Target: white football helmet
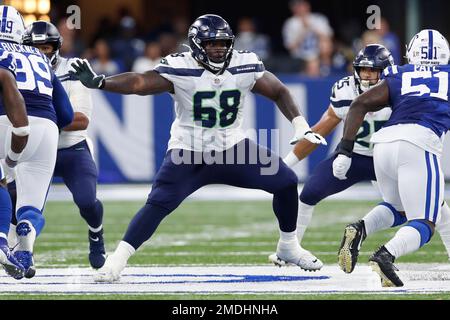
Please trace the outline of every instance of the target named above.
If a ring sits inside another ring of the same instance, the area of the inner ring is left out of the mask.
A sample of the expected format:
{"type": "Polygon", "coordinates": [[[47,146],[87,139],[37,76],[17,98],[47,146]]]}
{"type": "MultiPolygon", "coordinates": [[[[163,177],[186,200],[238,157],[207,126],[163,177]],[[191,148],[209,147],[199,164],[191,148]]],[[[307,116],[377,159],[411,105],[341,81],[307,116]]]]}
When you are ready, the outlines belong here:
{"type": "Polygon", "coordinates": [[[409,64],[422,65],[445,65],[449,63],[450,53],[449,44],[445,37],[438,31],[431,29],[424,29],[415,35],[410,41],[406,49],[406,57],[409,64]]]}
{"type": "Polygon", "coordinates": [[[21,15],[14,7],[6,5],[0,5],[0,18],[1,16],[0,25],[0,40],[4,40],[13,42],[18,43],[22,43],[22,38],[24,34],[25,30],[25,26],[23,18],[21,15]]]}

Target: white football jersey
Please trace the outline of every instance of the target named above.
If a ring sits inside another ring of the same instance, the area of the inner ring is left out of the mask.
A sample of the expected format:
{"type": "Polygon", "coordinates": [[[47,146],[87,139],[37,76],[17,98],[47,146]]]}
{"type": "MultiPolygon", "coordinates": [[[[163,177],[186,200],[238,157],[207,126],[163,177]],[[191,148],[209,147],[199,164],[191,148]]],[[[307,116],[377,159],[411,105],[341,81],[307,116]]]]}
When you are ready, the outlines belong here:
{"type": "Polygon", "coordinates": [[[171,137],[168,144],[168,149],[182,149],[203,152],[213,150],[222,151],[231,147],[246,137],[242,128],[243,118],[243,103],[246,96],[253,87],[257,79],[262,77],[265,69],[263,63],[254,53],[247,51],[234,51],[229,65],[224,73],[220,75],[216,75],[205,69],[194,59],[190,53],[178,53],[166,56],[154,70],[174,84],[174,92],[172,96],[174,101],[176,117],[171,128],[171,137]]]}
{"type": "MultiPolygon", "coordinates": [[[[373,145],[370,141],[372,134],[380,129],[385,122],[389,119],[392,111],[390,107],[386,107],[376,112],[370,112],[366,114],[363,123],[358,132],[354,146],[353,152],[367,156],[373,156],[373,145]]],[[[355,82],[354,76],[348,76],[341,79],[335,83],[332,89],[332,93],[330,98],[332,109],[338,117],[344,121],[350,108],[350,105],[355,98],[359,96],[360,92],[355,82]]]]}
{"type": "MultiPolygon", "coordinates": [[[[92,100],[90,90],[79,81],[67,72],[72,69],[71,64],[76,60],[59,57],[55,71],[56,75],[61,82],[68,96],[73,108],[73,111],[83,113],[90,121],[92,110],[92,100]]],[[[87,139],[87,130],[79,130],[77,131],[61,131],[59,136],[58,149],[67,148],[72,146],[86,139],[87,139]]]]}

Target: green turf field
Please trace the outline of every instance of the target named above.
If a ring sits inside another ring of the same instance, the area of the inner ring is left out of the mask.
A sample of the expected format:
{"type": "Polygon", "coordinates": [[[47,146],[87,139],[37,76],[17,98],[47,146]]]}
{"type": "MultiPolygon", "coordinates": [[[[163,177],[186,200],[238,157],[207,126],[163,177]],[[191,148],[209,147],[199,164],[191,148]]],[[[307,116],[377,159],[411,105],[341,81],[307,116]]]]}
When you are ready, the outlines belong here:
{"type": "MultiPolygon", "coordinates": [[[[129,261],[129,265],[173,265],[199,264],[203,265],[226,264],[249,264],[262,265],[267,264],[267,255],[275,251],[278,238],[277,223],[269,202],[261,201],[247,202],[189,201],[184,203],[171,215],[165,219],[151,240],[142,247],[129,261]]],[[[46,225],[35,246],[35,261],[37,269],[45,267],[89,266],[87,258],[88,248],[87,229],[75,206],[69,202],[49,202],[45,210],[46,225]]],[[[310,227],[307,232],[302,245],[320,257],[325,264],[336,264],[336,255],[345,225],[363,216],[377,202],[357,201],[325,201],[317,207],[310,227]]],[[[247,296],[221,295],[209,296],[189,295],[130,295],[126,296],[102,295],[95,296],[72,295],[62,296],[24,295],[1,295],[0,299],[140,299],[318,299],[449,299],[448,294],[396,296],[347,294],[343,295],[251,295],[247,296]]],[[[105,236],[108,252],[112,252],[126,230],[128,223],[142,203],[138,202],[106,202],[104,206],[104,222],[105,236]]],[[[400,258],[395,262],[404,262],[443,263],[448,261],[446,252],[437,234],[431,242],[416,253],[400,258]]],[[[396,229],[391,229],[368,238],[364,244],[359,261],[366,262],[370,254],[393,235],[396,229]]]]}

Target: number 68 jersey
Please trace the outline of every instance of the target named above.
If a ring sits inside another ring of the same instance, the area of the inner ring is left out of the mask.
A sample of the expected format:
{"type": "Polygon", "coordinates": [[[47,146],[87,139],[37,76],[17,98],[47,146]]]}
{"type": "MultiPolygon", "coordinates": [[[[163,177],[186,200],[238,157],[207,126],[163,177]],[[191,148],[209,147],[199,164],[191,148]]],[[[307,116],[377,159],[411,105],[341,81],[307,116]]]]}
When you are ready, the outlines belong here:
{"type": "Polygon", "coordinates": [[[265,69],[263,64],[255,53],[247,51],[238,51],[234,50],[231,60],[226,70],[220,75],[214,74],[204,68],[188,53],[176,53],[163,58],[160,63],[154,70],[173,84],[174,88],[172,95],[175,105],[176,118],[171,126],[171,137],[168,144],[168,149],[182,149],[202,152],[214,150],[222,151],[231,147],[246,137],[242,128],[243,118],[243,103],[246,96],[253,87],[256,81],[262,77],[265,69]]]}
{"type": "MultiPolygon", "coordinates": [[[[371,112],[367,113],[356,137],[354,148],[353,152],[367,156],[373,156],[373,145],[370,141],[372,134],[379,130],[389,118],[391,114],[391,110],[388,106],[376,112],[371,112]]],[[[336,82],[332,89],[332,93],[330,98],[331,106],[337,117],[345,121],[348,111],[353,100],[361,94],[355,82],[354,76],[347,76],[336,82]]]]}

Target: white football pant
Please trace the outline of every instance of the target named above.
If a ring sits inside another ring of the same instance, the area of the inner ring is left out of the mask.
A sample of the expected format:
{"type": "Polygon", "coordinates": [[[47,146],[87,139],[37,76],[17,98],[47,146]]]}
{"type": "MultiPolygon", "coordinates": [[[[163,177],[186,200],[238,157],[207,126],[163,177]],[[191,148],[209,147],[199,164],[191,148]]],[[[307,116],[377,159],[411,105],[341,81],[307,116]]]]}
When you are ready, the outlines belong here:
{"type": "MultiPolygon", "coordinates": [[[[29,116],[30,132],[27,144],[19,160],[19,164],[16,167],[16,178],[17,198],[16,211],[22,207],[27,206],[31,206],[42,211],[46,200],[47,194],[54,170],[56,160],[58,137],[59,133],[57,125],[49,119],[29,116]]],[[[0,158],[5,158],[7,153],[10,148],[11,136],[11,124],[6,116],[0,116],[0,146],[3,145],[3,148],[0,147],[0,158]]]]}
{"type": "Polygon", "coordinates": [[[407,220],[425,219],[435,223],[439,222],[441,206],[443,202],[444,192],[444,176],[440,166],[440,157],[406,141],[395,141],[387,143],[376,143],[374,149],[374,161],[375,171],[379,187],[384,201],[390,203],[397,211],[405,211],[407,220]]]}

